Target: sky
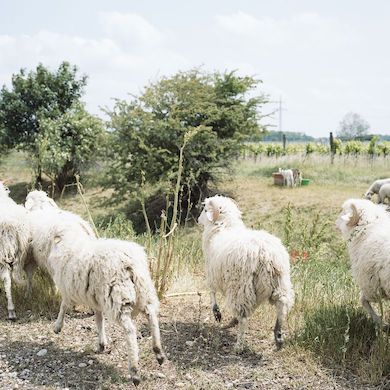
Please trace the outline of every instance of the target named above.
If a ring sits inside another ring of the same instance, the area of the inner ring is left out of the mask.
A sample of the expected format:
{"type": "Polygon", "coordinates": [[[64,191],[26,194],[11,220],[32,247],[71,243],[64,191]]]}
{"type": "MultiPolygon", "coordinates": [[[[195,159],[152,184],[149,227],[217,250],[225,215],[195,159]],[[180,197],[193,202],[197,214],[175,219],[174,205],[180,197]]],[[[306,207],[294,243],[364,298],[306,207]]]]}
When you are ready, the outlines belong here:
{"type": "Polygon", "coordinates": [[[164,76],[198,67],[206,71],[227,71],[236,70],[239,75],[248,75],[263,80],[256,93],[266,93],[272,102],[263,108],[263,114],[275,113],[262,122],[271,125],[270,129],[279,130],[278,100],[282,100],[282,130],[303,132],[313,136],[326,136],[331,131],[337,132],[341,119],[349,112],[356,112],[369,122],[371,133],[390,134],[390,1],[386,0],[272,0],[196,0],[137,1],[133,0],[33,0],[0,0],[0,85],[10,85],[12,75],[22,68],[34,69],[40,62],[54,71],[64,59],[78,66],[80,73],[88,74],[88,83],[84,99],[90,112],[104,117],[101,107],[112,108],[116,99],[130,99],[131,94],[140,94],[144,86],[164,76]]]}

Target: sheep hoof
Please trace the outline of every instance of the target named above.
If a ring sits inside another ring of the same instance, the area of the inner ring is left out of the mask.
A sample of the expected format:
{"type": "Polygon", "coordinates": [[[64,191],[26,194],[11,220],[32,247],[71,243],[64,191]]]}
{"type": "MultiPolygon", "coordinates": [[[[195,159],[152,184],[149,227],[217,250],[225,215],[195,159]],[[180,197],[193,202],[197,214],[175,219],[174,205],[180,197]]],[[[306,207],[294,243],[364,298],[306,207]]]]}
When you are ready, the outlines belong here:
{"type": "Polygon", "coordinates": [[[275,335],[275,341],[277,350],[280,350],[282,348],[284,344],[284,340],[282,335],[280,333],[279,335],[275,335]]]}
{"type": "Polygon", "coordinates": [[[140,384],[141,380],[141,378],[138,373],[138,369],[133,367],[134,368],[130,368],[130,373],[132,381],[135,386],[138,386],[140,384]]]}
{"type": "Polygon", "coordinates": [[[17,317],[16,316],[15,310],[9,310],[8,313],[8,319],[11,321],[16,321],[17,317]]]}
{"type": "Polygon", "coordinates": [[[54,333],[59,334],[61,332],[62,328],[62,327],[55,325],[54,329],[54,333]]]}
{"type": "Polygon", "coordinates": [[[212,309],[215,319],[217,322],[221,322],[222,317],[221,314],[220,310],[217,304],[214,304],[212,309]]]}
{"type": "Polygon", "coordinates": [[[106,345],[102,343],[99,343],[97,349],[97,353],[103,353],[105,351],[106,345]]]}
{"type": "Polygon", "coordinates": [[[133,376],[132,375],[132,380],[134,385],[137,386],[140,384],[141,380],[141,378],[137,375],[133,376]]]}
{"type": "Polygon", "coordinates": [[[157,355],[156,358],[160,366],[161,365],[164,363],[165,359],[164,355],[157,355]]]}

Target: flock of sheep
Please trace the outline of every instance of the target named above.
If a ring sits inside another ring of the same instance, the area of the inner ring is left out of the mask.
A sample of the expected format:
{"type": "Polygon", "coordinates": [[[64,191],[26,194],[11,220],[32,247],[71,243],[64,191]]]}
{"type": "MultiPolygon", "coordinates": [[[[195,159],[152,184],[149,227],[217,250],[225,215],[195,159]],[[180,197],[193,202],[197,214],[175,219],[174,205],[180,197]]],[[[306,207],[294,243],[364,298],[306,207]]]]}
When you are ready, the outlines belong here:
{"type": "MultiPolygon", "coordinates": [[[[138,343],[134,317],[141,311],[148,319],[152,337],[153,350],[159,365],[164,362],[165,357],[161,344],[158,318],[159,302],[149,272],[147,257],[143,248],[135,243],[121,240],[97,238],[89,223],[73,213],[62,210],[43,191],[33,191],[28,194],[24,206],[18,205],[9,197],[9,190],[0,181],[0,276],[4,283],[8,307],[8,317],[13,321],[16,317],[11,291],[11,277],[21,285],[27,276],[28,293],[31,292],[32,276],[36,267],[42,267],[48,271],[61,294],[62,302],[54,330],[57,334],[62,330],[66,310],[76,304],[81,304],[94,310],[98,334],[98,350],[103,351],[107,343],[104,322],[105,316],[117,322],[124,330],[128,348],[129,369],[134,385],[140,384],[138,343]]],[[[294,293],[290,277],[289,254],[278,238],[262,230],[249,229],[244,225],[239,208],[232,199],[218,195],[207,199],[197,222],[203,226],[202,246],[205,259],[206,276],[211,295],[211,306],[216,320],[221,321],[221,313],[216,300],[216,292],[222,293],[233,315],[233,319],[226,327],[239,326],[235,351],[242,351],[248,319],[260,304],[267,301],[276,307],[277,320],[274,329],[274,336],[277,349],[283,346],[282,328],[286,317],[294,302],[294,293]]],[[[347,244],[354,278],[361,290],[361,302],[374,321],[381,326],[387,326],[372,308],[371,303],[390,296],[390,214],[382,207],[366,199],[350,199],[344,203],[336,224],[347,244]]],[[[369,199],[376,192],[381,200],[390,193],[390,179],[375,181],[364,196],[369,199]]]]}

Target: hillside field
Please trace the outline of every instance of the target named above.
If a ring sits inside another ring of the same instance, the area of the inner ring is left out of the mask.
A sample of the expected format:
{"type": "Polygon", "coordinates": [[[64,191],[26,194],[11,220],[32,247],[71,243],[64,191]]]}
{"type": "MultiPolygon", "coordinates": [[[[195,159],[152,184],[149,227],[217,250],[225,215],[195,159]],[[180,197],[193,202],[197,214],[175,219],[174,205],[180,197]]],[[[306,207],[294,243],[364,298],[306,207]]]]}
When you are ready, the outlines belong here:
{"type": "MultiPolygon", "coordinates": [[[[379,156],[374,162],[365,157],[336,158],[334,165],[330,164],[329,156],[297,156],[240,160],[235,163],[232,174],[225,176],[218,185],[219,191],[234,197],[242,211],[245,224],[256,229],[264,229],[280,237],[290,252],[296,301],[286,324],[286,345],[280,352],[275,349],[272,332],[276,318],[274,308],[268,305],[260,307],[250,319],[247,340],[248,347],[242,355],[236,355],[233,350],[236,334],[236,329],[221,330],[231,317],[220,296],[222,324],[216,323],[211,312],[204,277],[200,227],[191,222],[179,229],[176,236],[172,283],[166,296],[161,303],[161,323],[162,341],[169,360],[159,368],[152,351],[149,332],[145,318],[138,317],[140,365],[144,379],[138,389],[300,389],[390,389],[390,347],[388,334],[376,329],[359,305],[359,292],[351,277],[346,249],[334,224],[342,203],[350,197],[360,198],[373,180],[390,176],[390,160],[379,156]],[[310,181],[309,185],[296,188],[274,187],[271,175],[280,167],[298,167],[310,181]]],[[[112,323],[106,327],[111,347],[107,353],[98,354],[94,351],[97,338],[93,314],[87,309],[78,307],[67,314],[63,331],[58,336],[52,331],[59,304],[59,297],[47,276],[39,271],[34,278],[33,300],[26,300],[24,288],[14,287],[18,319],[15,323],[7,321],[6,301],[2,285],[0,297],[0,389],[124,389],[129,387],[126,346],[121,329],[112,323]],[[47,354],[40,357],[36,352],[47,348],[47,354]]],[[[122,206],[108,202],[113,191],[100,187],[100,170],[94,167],[87,175],[84,183],[86,201],[101,235],[133,240],[146,245],[149,237],[135,235],[130,223],[122,216],[122,206]]],[[[31,181],[30,163],[23,154],[14,153],[0,159],[0,180],[6,180],[15,201],[23,202],[31,181]]],[[[59,206],[87,217],[87,212],[77,192],[70,188],[57,201],[59,206]]],[[[156,241],[152,237],[150,252],[152,258],[157,251],[156,241]]],[[[384,316],[389,317],[389,304],[383,302],[384,316]]]]}

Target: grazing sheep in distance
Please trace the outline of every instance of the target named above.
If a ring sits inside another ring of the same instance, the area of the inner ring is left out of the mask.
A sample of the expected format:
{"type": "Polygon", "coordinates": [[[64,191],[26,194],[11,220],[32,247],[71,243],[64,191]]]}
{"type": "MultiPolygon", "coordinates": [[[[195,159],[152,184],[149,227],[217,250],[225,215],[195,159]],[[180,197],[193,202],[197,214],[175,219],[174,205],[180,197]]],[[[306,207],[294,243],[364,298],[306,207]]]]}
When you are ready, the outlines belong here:
{"type": "Polygon", "coordinates": [[[293,176],[293,182],[294,186],[301,185],[302,178],[302,174],[300,170],[295,168],[293,170],[292,168],[293,176]]]}
{"type": "Polygon", "coordinates": [[[388,179],[381,179],[374,181],[364,195],[364,198],[367,199],[371,200],[372,196],[375,194],[379,194],[379,191],[382,186],[382,185],[390,183],[390,178],[386,178],[388,179]]]}
{"type": "Polygon", "coordinates": [[[11,274],[20,285],[24,282],[23,274],[23,270],[27,255],[30,236],[30,230],[28,222],[27,213],[24,207],[17,205],[9,196],[9,189],[0,181],[0,277],[4,284],[5,293],[7,298],[8,319],[12,320],[16,319],[15,309],[12,297],[11,284],[11,274]]]}
{"type": "Polygon", "coordinates": [[[149,273],[146,255],[143,248],[135,243],[109,239],[97,239],[86,234],[84,227],[65,215],[59,224],[58,217],[58,210],[46,208],[41,210],[30,211],[30,215],[32,222],[32,238],[33,256],[37,259],[38,265],[47,269],[61,293],[62,299],[61,307],[54,329],[57,334],[62,328],[67,308],[74,304],[81,304],[94,310],[98,333],[98,342],[101,352],[107,344],[104,322],[104,315],[117,322],[124,329],[128,346],[129,368],[134,384],[139,384],[140,380],[138,365],[139,358],[136,329],[133,319],[139,311],[147,316],[151,330],[153,345],[153,350],[160,365],[164,360],[164,354],[161,345],[158,319],[159,303],[155,289],[149,273]]]}
{"type": "Polygon", "coordinates": [[[386,198],[389,200],[390,200],[390,183],[386,184],[383,184],[380,189],[378,194],[379,198],[379,203],[384,203],[384,202],[386,198]]]}
{"type": "Polygon", "coordinates": [[[352,274],[356,283],[359,287],[361,291],[361,302],[363,307],[369,314],[375,323],[381,326],[385,326],[381,318],[373,309],[370,302],[378,302],[382,299],[390,299],[390,219],[388,213],[379,205],[373,203],[368,200],[358,199],[349,199],[343,204],[341,213],[337,219],[336,224],[347,244],[351,265],[352,274]]]}
{"type": "Polygon", "coordinates": [[[284,183],[284,185],[289,187],[293,187],[294,183],[294,175],[293,170],[289,169],[283,169],[279,168],[279,173],[281,173],[283,177],[284,183]]]}
{"type": "Polygon", "coordinates": [[[276,306],[277,314],[277,319],[274,330],[274,336],[277,347],[280,348],[283,344],[282,327],[286,316],[294,301],[294,294],[290,278],[290,271],[289,256],[286,250],[278,238],[262,230],[257,231],[245,227],[241,217],[241,213],[237,206],[232,199],[218,195],[213,197],[205,199],[205,205],[198,221],[204,228],[202,240],[207,282],[211,291],[212,310],[217,321],[221,321],[221,314],[216,301],[216,292],[221,292],[226,298],[226,302],[234,317],[228,327],[238,324],[239,328],[237,340],[235,347],[236,351],[242,351],[244,344],[244,334],[247,327],[247,319],[261,303],[268,301],[276,306]]]}

